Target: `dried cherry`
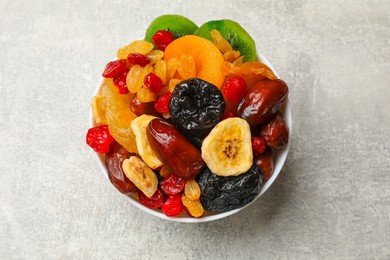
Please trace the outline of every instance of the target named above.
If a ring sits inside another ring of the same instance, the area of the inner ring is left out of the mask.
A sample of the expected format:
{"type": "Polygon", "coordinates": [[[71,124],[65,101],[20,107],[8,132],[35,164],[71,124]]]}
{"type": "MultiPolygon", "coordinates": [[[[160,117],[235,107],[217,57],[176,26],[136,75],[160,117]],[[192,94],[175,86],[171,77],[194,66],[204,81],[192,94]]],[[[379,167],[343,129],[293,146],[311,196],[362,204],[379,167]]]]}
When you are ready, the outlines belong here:
{"type": "Polygon", "coordinates": [[[107,153],[109,150],[111,142],[114,140],[109,131],[108,126],[109,125],[101,125],[89,129],[86,136],[86,142],[95,152],[100,153],[107,153]]]}
{"type": "Polygon", "coordinates": [[[200,147],[203,139],[220,120],[224,112],[226,105],[222,94],[217,87],[210,83],[201,79],[193,78],[181,82],[177,85],[172,93],[169,105],[169,110],[174,124],[189,140],[199,147],[200,147]]]}
{"type": "Polygon", "coordinates": [[[182,210],[181,194],[177,194],[173,195],[170,195],[164,203],[163,202],[162,209],[165,215],[170,216],[176,216],[181,214],[182,210]]]}
{"type": "Polygon", "coordinates": [[[158,188],[151,198],[148,198],[142,191],[138,191],[139,200],[141,204],[147,207],[152,209],[156,209],[161,208],[162,204],[163,205],[165,197],[164,196],[163,192],[159,189],[158,188]]]}
{"type": "Polygon", "coordinates": [[[114,140],[110,146],[110,151],[106,154],[105,159],[108,171],[108,176],[112,184],[122,193],[126,195],[129,195],[137,191],[137,187],[128,179],[123,171],[122,166],[123,161],[132,155],[122,146],[115,141],[114,140]]]}
{"type": "Polygon", "coordinates": [[[127,69],[125,70],[119,74],[117,76],[113,77],[113,81],[115,85],[118,89],[118,93],[121,94],[125,94],[129,93],[129,90],[128,90],[126,81],[127,75],[129,71],[129,69],[127,69]]]}
{"type": "Polygon", "coordinates": [[[258,165],[253,165],[247,172],[239,175],[226,177],[218,176],[213,173],[207,168],[199,175],[198,182],[201,189],[201,195],[200,200],[205,210],[212,212],[218,212],[232,210],[244,206],[253,200],[260,190],[262,181],[262,175],[258,165]]]}
{"type": "Polygon", "coordinates": [[[164,178],[162,182],[161,183],[161,188],[164,192],[165,194],[170,195],[174,195],[182,192],[184,189],[186,181],[182,178],[174,174],[172,174],[165,178],[164,178]]]}
{"type": "Polygon", "coordinates": [[[107,78],[111,78],[115,77],[124,71],[128,70],[127,64],[125,60],[114,60],[116,61],[112,61],[107,64],[103,73],[102,74],[103,77],[107,78]]]}

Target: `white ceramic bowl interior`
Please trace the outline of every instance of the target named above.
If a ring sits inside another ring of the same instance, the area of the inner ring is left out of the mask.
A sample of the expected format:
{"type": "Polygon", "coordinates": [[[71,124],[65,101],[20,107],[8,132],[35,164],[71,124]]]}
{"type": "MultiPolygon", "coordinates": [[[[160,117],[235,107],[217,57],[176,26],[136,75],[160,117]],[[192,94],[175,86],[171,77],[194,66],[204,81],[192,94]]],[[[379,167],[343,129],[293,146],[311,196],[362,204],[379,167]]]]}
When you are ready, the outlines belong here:
{"type": "MultiPolygon", "coordinates": [[[[273,149],[274,169],[271,177],[261,188],[259,193],[252,202],[240,208],[225,212],[217,213],[206,212],[202,218],[194,218],[190,217],[185,213],[175,217],[168,217],[160,210],[149,209],[138,202],[138,197],[136,193],[129,197],[123,194],[124,198],[128,200],[133,205],[146,212],[147,213],[160,218],[173,221],[188,223],[195,223],[206,222],[221,219],[234,214],[249,206],[266,192],[278,176],[286,160],[289,148],[292,128],[292,117],[288,97],[281,107],[280,110],[284,116],[284,118],[289,129],[289,143],[282,149],[277,150],[273,149]]],[[[98,164],[111,186],[115,189],[109,180],[108,175],[107,167],[106,167],[104,155],[96,153],[96,157],[98,164]]],[[[258,59],[269,67],[279,79],[279,76],[270,62],[258,51],[258,59]]],[[[98,94],[104,82],[104,78],[102,78],[99,83],[95,91],[94,95],[98,94]]],[[[91,109],[90,114],[90,127],[96,126],[91,109]]]]}

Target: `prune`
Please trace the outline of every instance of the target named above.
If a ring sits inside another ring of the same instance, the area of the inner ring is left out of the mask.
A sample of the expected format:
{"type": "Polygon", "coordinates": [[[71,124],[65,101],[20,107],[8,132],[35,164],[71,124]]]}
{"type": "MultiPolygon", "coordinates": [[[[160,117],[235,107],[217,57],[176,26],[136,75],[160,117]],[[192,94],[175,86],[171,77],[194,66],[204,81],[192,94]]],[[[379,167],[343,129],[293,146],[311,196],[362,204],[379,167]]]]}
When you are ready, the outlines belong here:
{"type": "Polygon", "coordinates": [[[207,168],[200,174],[198,180],[197,180],[202,192],[200,199],[204,208],[206,211],[217,212],[232,210],[244,206],[253,200],[260,190],[262,181],[262,173],[257,165],[253,165],[247,172],[237,176],[222,177],[214,174],[207,168]]]}
{"type": "Polygon", "coordinates": [[[174,124],[191,142],[200,147],[202,140],[220,120],[224,112],[226,104],[221,93],[217,87],[210,83],[198,78],[193,78],[181,82],[177,84],[172,94],[169,106],[169,110],[174,124]]]}
{"type": "Polygon", "coordinates": [[[122,169],[122,164],[124,160],[128,158],[131,154],[122,146],[115,141],[114,140],[110,147],[110,151],[106,154],[105,158],[108,171],[108,176],[112,184],[122,193],[126,195],[129,195],[133,193],[138,190],[134,183],[129,180],[124,173],[122,169]]]}

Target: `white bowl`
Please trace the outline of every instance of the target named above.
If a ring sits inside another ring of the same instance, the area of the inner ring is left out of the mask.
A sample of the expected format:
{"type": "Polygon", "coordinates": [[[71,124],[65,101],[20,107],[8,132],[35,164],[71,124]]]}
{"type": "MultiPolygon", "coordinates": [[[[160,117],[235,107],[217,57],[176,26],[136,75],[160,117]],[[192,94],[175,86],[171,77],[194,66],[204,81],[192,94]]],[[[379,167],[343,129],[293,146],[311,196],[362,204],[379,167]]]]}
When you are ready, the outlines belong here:
{"type": "MultiPolygon", "coordinates": [[[[251,204],[265,193],[275,180],[279,174],[287,158],[291,136],[292,128],[292,117],[288,97],[281,107],[280,110],[284,116],[284,118],[289,129],[289,142],[283,149],[273,150],[274,168],[272,175],[269,180],[264,183],[258,195],[254,199],[253,201],[240,208],[220,213],[205,212],[204,216],[200,218],[194,218],[190,217],[185,213],[175,217],[168,217],[160,210],[149,209],[138,202],[138,197],[136,193],[130,197],[122,194],[131,204],[146,212],[147,213],[160,218],[172,221],[187,223],[195,223],[206,222],[221,219],[234,214],[249,206],[251,204]]],[[[107,167],[106,167],[104,155],[96,153],[96,157],[98,164],[111,186],[115,189],[109,180],[108,175],[107,167]]],[[[269,61],[258,51],[258,59],[269,67],[275,74],[279,78],[277,73],[269,61]]],[[[104,82],[104,78],[102,78],[96,88],[94,95],[98,94],[104,82]]],[[[96,126],[91,109],[90,114],[90,127],[96,126]]]]}

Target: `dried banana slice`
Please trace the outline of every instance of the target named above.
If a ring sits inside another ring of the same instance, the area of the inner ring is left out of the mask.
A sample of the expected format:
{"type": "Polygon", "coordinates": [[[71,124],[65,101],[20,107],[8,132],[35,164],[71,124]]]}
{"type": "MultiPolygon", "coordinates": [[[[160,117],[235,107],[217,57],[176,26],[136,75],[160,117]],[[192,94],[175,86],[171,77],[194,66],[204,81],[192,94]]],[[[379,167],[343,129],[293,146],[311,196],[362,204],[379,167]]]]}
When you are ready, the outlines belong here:
{"type": "Polygon", "coordinates": [[[150,121],[157,117],[149,115],[144,114],[134,119],[131,123],[131,127],[135,135],[135,139],[138,152],[144,162],[152,169],[156,169],[162,166],[162,162],[158,158],[152,149],[148,140],[146,133],[146,129],[150,121]]]}
{"type": "Polygon", "coordinates": [[[209,169],[215,174],[219,176],[236,176],[246,172],[249,170],[253,163],[253,157],[251,141],[251,134],[249,125],[245,120],[235,117],[226,119],[218,123],[204,140],[202,144],[202,152],[201,156],[206,163],[209,169]]]}
{"type": "Polygon", "coordinates": [[[130,158],[123,161],[122,168],[127,178],[131,180],[137,187],[140,190],[150,199],[156,191],[158,184],[158,180],[156,175],[142,160],[135,156],[131,156],[130,158]]]}

